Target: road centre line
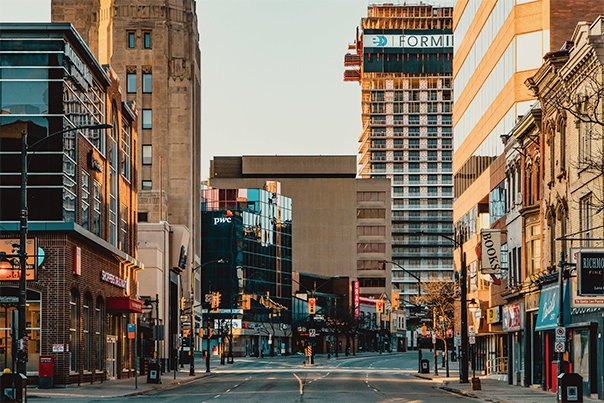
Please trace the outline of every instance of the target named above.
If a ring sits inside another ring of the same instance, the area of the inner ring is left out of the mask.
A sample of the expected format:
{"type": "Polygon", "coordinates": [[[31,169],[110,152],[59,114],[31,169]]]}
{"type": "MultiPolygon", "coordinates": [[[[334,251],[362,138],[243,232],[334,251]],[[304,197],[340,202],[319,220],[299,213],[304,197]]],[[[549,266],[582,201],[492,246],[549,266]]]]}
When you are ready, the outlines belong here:
{"type": "Polygon", "coordinates": [[[292,374],[298,379],[300,386],[300,395],[303,395],[303,383],[301,379],[294,373],[292,374]]]}

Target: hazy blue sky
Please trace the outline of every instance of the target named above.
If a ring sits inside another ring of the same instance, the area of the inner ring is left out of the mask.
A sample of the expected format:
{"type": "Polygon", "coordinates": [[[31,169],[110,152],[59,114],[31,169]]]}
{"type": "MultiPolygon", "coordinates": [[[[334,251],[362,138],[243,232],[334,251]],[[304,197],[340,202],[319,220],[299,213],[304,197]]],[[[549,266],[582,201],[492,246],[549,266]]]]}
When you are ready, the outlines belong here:
{"type": "MultiPolygon", "coordinates": [[[[377,1],[357,0],[197,0],[202,62],[202,177],[209,176],[209,161],[213,156],[236,155],[356,155],[361,128],[360,111],[360,86],[355,82],[343,83],[343,59],[349,42],[353,41],[361,18],[366,15],[367,4],[377,1]]],[[[0,21],[50,21],[50,0],[0,0],[0,21]]],[[[452,3],[446,0],[439,0],[440,4],[452,3]]]]}

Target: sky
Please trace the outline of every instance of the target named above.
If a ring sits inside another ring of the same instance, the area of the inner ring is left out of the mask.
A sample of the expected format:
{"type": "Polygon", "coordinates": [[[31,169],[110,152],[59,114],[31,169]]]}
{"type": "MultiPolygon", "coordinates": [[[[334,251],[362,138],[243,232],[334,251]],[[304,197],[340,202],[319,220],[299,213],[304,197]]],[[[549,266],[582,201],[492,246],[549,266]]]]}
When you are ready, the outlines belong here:
{"type": "MultiPolygon", "coordinates": [[[[209,176],[209,161],[215,156],[264,155],[356,155],[361,127],[360,87],[357,82],[343,82],[344,58],[348,44],[353,42],[362,17],[366,16],[368,4],[378,1],[352,0],[196,0],[202,60],[202,178],[209,176]]],[[[31,22],[35,21],[46,22],[50,21],[50,0],[0,0],[0,21],[31,22]]],[[[439,0],[439,4],[447,4],[452,0],[439,0]]],[[[397,4],[403,1],[388,1],[397,4]]]]}

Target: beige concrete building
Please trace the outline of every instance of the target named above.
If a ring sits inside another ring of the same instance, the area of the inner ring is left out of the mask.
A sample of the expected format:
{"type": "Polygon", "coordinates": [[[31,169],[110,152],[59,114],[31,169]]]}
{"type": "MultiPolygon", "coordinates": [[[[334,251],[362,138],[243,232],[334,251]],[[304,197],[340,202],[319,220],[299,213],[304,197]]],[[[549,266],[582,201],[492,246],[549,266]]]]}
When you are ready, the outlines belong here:
{"type": "Polygon", "coordinates": [[[139,275],[140,295],[159,296],[159,323],[165,326],[165,340],[161,356],[173,359],[172,340],[180,331],[178,305],[182,290],[187,298],[191,287],[187,271],[199,264],[200,226],[200,200],[201,104],[200,51],[194,0],[138,0],[134,3],[129,0],[52,0],[52,22],[71,22],[101,63],[110,64],[119,76],[128,101],[135,101],[140,115],[138,121],[139,143],[134,145],[141,155],[137,178],[138,184],[139,253],[147,269],[139,275]]]}
{"type": "Polygon", "coordinates": [[[262,188],[268,179],[281,182],[281,193],[293,200],[293,233],[292,237],[293,271],[330,276],[345,276],[359,279],[361,296],[378,298],[384,291],[389,298],[391,287],[391,276],[389,264],[383,271],[380,264],[384,260],[391,260],[391,229],[390,218],[391,212],[390,181],[386,179],[356,179],[356,156],[245,156],[241,157],[213,157],[210,168],[210,186],[217,188],[262,188]]]}

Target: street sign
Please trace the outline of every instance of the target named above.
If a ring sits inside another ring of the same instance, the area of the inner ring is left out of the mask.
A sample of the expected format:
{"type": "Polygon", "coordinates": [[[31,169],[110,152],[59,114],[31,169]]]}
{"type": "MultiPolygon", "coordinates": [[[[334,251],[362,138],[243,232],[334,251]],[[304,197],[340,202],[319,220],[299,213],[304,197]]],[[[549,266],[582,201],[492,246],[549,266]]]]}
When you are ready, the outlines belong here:
{"type": "Polygon", "coordinates": [[[565,343],[563,342],[555,342],[555,352],[561,353],[565,352],[565,343]]]}
{"type": "Polygon", "coordinates": [[[212,301],[212,294],[205,294],[205,302],[208,303],[212,301]]]}
{"type": "Polygon", "coordinates": [[[555,342],[559,342],[564,343],[566,338],[566,329],[563,327],[558,327],[556,328],[555,337],[555,342]]]}
{"type": "Polygon", "coordinates": [[[459,336],[455,336],[454,340],[455,346],[460,346],[462,345],[461,341],[461,337],[459,336]]]}
{"type": "Polygon", "coordinates": [[[316,337],[316,329],[309,329],[309,337],[316,337]]]}
{"type": "Polygon", "coordinates": [[[469,339],[469,344],[475,344],[475,336],[470,336],[469,339]]]}

